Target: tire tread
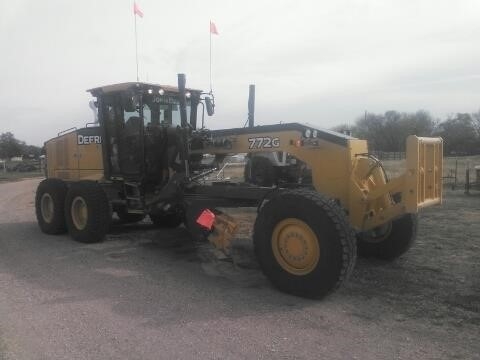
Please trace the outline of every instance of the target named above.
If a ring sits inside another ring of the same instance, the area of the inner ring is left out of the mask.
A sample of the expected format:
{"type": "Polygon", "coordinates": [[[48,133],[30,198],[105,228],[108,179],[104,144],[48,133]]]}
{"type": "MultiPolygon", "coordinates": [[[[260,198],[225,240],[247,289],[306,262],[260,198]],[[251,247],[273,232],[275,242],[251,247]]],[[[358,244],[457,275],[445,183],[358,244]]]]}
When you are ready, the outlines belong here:
{"type": "Polygon", "coordinates": [[[111,217],[111,210],[109,202],[105,192],[97,182],[86,180],[81,180],[70,185],[65,202],[65,217],[70,235],[77,241],[85,243],[92,243],[99,242],[103,240],[110,227],[111,217]],[[77,196],[82,196],[86,202],[88,209],[88,220],[86,228],[82,230],[78,230],[73,223],[70,213],[71,201],[77,196]]]}
{"type": "MultiPolygon", "coordinates": [[[[317,207],[322,209],[335,228],[341,248],[342,263],[338,277],[334,285],[328,289],[304,289],[297,295],[315,298],[319,298],[327,295],[335,290],[350,277],[355,265],[356,257],[356,242],[355,233],[348,220],[343,210],[336,202],[324,195],[313,190],[305,189],[296,189],[283,192],[278,197],[283,197],[294,196],[311,202],[317,207]]],[[[263,226],[271,215],[269,212],[268,202],[259,213],[254,226],[254,242],[255,252],[261,267],[265,274],[269,277],[270,270],[261,258],[263,256],[259,243],[261,236],[257,236],[265,231],[263,226]]]]}
{"type": "Polygon", "coordinates": [[[43,233],[54,235],[65,233],[67,230],[64,214],[64,203],[67,190],[67,186],[65,182],[60,179],[54,178],[46,178],[38,185],[35,197],[35,210],[38,224],[43,233]],[[51,195],[54,205],[54,217],[51,223],[46,223],[43,219],[41,211],[41,198],[47,191],[51,195]]]}

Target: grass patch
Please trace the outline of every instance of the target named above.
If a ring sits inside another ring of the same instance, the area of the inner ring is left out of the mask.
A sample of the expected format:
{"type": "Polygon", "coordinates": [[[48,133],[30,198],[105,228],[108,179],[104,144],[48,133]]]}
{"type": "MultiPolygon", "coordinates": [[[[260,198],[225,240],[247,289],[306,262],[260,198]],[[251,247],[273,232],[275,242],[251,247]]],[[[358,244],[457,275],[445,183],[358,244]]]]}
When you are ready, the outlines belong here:
{"type": "Polygon", "coordinates": [[[17,181],[28,178],[44,177],[44,173],[42,171],[38,170],[37,171],[27,172],[6,172],[0,171],[0,182],[10,182],[17,181]]]}

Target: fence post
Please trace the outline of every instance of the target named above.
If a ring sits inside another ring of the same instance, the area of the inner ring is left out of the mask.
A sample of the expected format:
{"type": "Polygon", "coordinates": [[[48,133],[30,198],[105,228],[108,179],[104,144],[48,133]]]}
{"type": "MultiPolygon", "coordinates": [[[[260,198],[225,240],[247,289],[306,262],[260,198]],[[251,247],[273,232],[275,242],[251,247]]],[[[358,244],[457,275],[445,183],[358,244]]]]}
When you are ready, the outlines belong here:
{"type": "Polygon", "coordinates": [[[452,190],[456,190],[455,189],[457,185],[457,179],[458,163],[458,159],[456,159],[455,164],[455,170],[454,183],[452,189],[452,190]]]}
{"type": "Polygon", "coordinates": [[[469,178],[470,172],[469,165],[466,170],[465,181],[465,194],[470,194],[469,189],[470,191],[470,182],[469,178]]]}

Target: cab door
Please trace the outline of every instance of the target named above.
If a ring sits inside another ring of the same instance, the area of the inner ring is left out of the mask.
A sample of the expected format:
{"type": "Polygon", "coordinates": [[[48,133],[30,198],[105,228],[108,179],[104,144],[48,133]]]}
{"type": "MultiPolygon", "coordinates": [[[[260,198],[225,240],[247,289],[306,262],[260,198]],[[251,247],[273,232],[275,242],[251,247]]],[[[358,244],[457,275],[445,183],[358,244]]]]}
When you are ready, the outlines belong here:
{"type": "Polygon", "coordinates": [[[119,94],[107,95],[103,97],[103,103],[102,107],[103,111],[102,118],[104,125],[104,144],[105,154],[104,159],[108,167],[108,174],[113,177],[123,177],[129,179],[138,179],[142,176],[144,165],[144,153],[143,124],[139,101],[140,97],[133,95],[119,94]]]}

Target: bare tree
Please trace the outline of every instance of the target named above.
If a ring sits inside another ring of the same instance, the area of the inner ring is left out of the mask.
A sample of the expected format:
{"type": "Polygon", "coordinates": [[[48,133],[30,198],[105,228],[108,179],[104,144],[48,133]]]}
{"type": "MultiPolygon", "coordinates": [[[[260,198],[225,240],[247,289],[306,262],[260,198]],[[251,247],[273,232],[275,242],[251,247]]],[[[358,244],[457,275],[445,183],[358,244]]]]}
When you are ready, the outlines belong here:
{"type": "Polygon", "coordinates": [[[354,135],[368,140],[371,150],[386,151],[395,152],[404,151],[406,137],[413,134],[421,136],[426,136],[431,135],[435,127],[436,122],[428,112],[421,110],[414,113],[402,113],[392,110],[382,115],[380,114],[369,113],[365,116],[358,118],[353,129],[354,135]]]}
{"type": "Polygon", "coordinates": [[[480,153],[480,147],[479,138],[474,119],[471,114],[465,113],[457,113],[457,114],[440,123],[435,131],[436,135],[441,136],[444,140],[444,150],[445,154],[453,154],[462,155],[480,153]]]}

